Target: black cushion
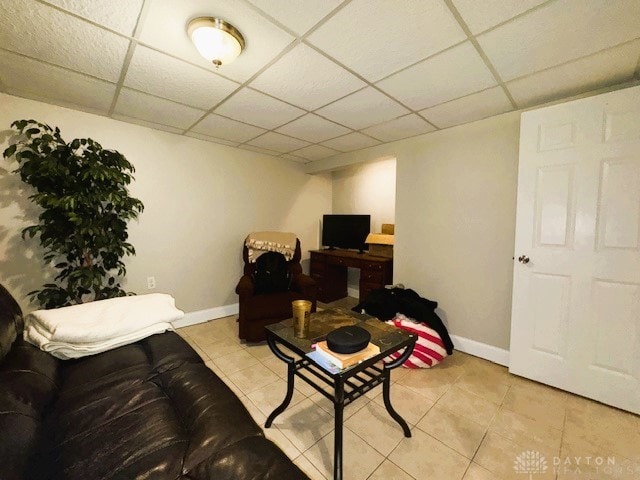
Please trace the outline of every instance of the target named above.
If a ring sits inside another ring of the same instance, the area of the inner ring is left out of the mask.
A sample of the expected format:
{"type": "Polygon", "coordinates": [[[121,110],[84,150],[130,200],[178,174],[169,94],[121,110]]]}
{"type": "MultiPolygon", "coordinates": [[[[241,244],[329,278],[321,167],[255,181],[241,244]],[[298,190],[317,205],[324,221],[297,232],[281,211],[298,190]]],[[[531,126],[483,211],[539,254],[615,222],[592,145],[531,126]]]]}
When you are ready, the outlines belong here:
{"type": "Polygon", "coordinates": [[[269,251],[260,255],[256,261],[256,267],[253,277],[255,289],[255,294],[268,294],[289,291],[291,283],[291,273],[287,261],[282,253],[269,251]]]}
{"type": "Polygon", "coordinates": [[[366,330],[357,326],[343,326],[332,331],[328,334],[326,339],[328,348],[332,351],[337,353],[346,354],[354,353],[366,348],[371,338],[371,334],[366,330]]]}

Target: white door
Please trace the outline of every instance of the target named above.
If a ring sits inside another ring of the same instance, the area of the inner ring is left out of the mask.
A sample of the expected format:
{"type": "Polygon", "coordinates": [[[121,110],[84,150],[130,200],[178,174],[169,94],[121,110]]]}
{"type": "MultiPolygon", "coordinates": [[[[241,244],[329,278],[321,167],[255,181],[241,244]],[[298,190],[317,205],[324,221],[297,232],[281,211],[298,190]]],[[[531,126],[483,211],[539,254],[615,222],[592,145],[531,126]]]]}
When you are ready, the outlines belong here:
{"type": "Polygon", "coordinates": [[[640,86],[523,113],[521,125],[510,364],[510,372],[640,414],[640,86]]]}

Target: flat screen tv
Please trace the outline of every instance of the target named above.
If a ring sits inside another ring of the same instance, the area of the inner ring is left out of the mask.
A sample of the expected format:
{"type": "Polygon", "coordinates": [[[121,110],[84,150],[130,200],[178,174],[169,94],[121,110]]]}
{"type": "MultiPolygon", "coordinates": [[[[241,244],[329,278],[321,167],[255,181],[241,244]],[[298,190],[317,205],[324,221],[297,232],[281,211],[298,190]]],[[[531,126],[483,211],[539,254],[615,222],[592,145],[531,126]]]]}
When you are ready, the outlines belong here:
{"type": "Polygon", "coordinates": [[[322,237],[322,245],[331,248],[357,249],[362,251],[368,248],[365,242],[367,236],[370,232],[370,215],[362,215],[332,214],[323,216],[322,237]]]}

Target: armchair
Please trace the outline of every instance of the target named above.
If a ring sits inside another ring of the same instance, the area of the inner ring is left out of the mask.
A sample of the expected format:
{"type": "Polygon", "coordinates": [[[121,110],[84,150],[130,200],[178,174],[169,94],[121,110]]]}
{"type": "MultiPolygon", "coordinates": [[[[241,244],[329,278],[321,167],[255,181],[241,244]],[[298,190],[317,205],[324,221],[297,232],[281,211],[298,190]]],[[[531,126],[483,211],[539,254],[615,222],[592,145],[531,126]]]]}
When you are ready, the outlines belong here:
{"type": "Polygon", "coordinates": [[[256,294],[253,278],[257,264],[249,262],[248,249],[245,244],[243,248],[244,273],[236,288],[236,292],[239,296],[239,337],[249,342],[259,342],[265,340],[266,336],[264,330],[264,326],[292,317],[292,301],[301,299],[310,300],[312,304],[312,312],[316,312],[316,284],[312,278],[302,273],[300,242],[298,238],[294,255],[288,263],[288,267],[292,277],[291,285],[289,291],[264,294],[256,294]]]}

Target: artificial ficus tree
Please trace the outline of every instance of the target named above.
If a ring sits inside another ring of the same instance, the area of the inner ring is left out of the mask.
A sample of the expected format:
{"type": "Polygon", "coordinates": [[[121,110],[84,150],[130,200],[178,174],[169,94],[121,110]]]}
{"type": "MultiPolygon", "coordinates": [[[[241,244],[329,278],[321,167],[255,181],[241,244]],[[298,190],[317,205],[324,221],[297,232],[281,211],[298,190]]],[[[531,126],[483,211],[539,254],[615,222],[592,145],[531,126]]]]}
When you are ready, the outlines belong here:
{"type": "Polygon", "coordinates": [[[135,249],[128,241],[127,224],[129,220],[137,218],[144,208],[141,201],[130,196],[127,187],[133,179],[134,167],[122,154],[114,150],[103,149],[100,144],[89,138],[75,139],[68,143],[60,136],[60,130],[34,120],[18,120],[11,124],[17,135],[14,142],[2,153],[6,159],[14,158],[18,163],[17,172],[23,182],[33,187],[34,192],[29,198],[42,209],[37,224],[29,226],[22,231],[22,237],[38,237],[44,251],[44,260],[56,270],[55,283],[47,283],[40,289],[28,294],[44,308],[54,308],[96,300],[127,295],[120,283],[126,272],[123,256],[135,254],[135,249]]]}

